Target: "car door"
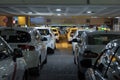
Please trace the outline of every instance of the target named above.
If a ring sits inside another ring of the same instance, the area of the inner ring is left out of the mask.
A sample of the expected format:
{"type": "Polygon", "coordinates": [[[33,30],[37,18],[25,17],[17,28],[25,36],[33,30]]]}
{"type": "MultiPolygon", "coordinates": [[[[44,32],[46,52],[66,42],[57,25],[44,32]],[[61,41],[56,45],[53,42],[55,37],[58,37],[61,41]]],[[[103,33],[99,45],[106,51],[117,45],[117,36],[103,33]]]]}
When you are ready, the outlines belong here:
{"type": "Polygon", "coordinates": [[[43,41],[41,41],[42,37],[39,32],[39,31],[36,30],[34,33],[35,33],[35,37],[36,45],[37,49],[41,51],[39,51],[40,53],[39,57],[40,55],[41,57],[41,62],[43,62],[45,60],[46,56],[46,47],[43,41]]]}

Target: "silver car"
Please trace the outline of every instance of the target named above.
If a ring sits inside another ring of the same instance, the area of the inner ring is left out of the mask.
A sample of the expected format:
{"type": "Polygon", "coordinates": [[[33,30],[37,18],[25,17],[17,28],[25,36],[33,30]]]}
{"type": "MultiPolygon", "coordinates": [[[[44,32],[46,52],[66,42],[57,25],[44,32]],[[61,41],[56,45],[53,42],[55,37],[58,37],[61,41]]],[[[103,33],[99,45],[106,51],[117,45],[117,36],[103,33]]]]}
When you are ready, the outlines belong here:
{"type": "Polygon", "coordinates": [[[0,29],[1,35],[11,46],[13,48],[18,48],[22,49],[22,50],[24,57],[25,60],[27,64],[27,69],[32,70],[32,72],[35,72],[35,74],[39,74],[40,70],[39,72],[40,68],[40,64],[41,66],[42,64],[47,62],[47,48],[45,44],[43,43],[44,39],[43,40],[38,30],[34,28],[26,27],[27,28],[23,27],[25,28],[19,27],[1,27],[0,29]]]}
{"type": "Polygon", "coordinates": [[[22,51],[19,49],[15,49],[13,50],[1,36],[0,39],[0,80],[23,80],[24,77],[24,80],[26,80],[25,75],[27,78],[26,71],[26,63],[23,57],[22,51]]]}

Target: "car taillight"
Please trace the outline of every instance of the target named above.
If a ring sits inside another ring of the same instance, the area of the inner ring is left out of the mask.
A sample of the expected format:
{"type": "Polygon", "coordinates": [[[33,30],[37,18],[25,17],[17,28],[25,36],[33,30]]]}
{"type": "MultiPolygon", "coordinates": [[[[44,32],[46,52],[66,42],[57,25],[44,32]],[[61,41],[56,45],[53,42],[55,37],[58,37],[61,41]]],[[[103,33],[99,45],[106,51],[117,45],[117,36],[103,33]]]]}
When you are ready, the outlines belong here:
{"type": "Polygon", "coordinates": [[[31,51],[35,50],[35,47],[30,45],[18,45],[18,48],[21,48],[23,50],[27,50],[31,51]]]}

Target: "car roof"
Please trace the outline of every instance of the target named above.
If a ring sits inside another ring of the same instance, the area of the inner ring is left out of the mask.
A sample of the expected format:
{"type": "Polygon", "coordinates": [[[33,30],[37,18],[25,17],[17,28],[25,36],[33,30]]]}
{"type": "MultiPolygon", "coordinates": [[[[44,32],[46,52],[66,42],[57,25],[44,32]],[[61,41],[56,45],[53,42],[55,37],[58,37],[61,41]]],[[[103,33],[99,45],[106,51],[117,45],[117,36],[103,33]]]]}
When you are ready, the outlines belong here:
{"type": "Polygon", "coordinates": [[[0,27],[0,30],[5,29],[11,29],[20,30],[28,32],[36,29],[33,27],[0,27]]]}
{"type": "Polygon", "coordinates": [[[120,31],[85,31],[84,33],[88,34],[86,35],[90,35],[101,34],[120,34],[120,31]]]}
{"type": "Polygon", "coordinates": [[[50,29],[50,27],[47,27],[43,26],[41,27],[35,27],[33,28],[40,29],[50,29]]]}
{"type": "Polygon", "coordinates": [[[115,39],[111,41],[107,44],[111,44],[109,43],[114,44],[116,44],[112,46],[120,46],[120,39],[115,39]]]}

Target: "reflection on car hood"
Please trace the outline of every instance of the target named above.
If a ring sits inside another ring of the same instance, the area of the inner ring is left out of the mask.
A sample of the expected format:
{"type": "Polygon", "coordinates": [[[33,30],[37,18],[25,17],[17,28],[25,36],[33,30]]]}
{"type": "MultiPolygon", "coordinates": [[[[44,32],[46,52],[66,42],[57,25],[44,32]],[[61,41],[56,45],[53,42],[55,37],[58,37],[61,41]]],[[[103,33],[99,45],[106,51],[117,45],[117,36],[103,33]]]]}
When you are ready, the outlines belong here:
{"type": "Polygon", "coordinates": [[[8,77],[11,75],[13,74],[11,74],[13,70],[12,71],[13,67],[12,69],[13,65],[14,62],[10,60],[12,60],[13,59],[4,59],[6,60],[1,60],[0,63],[0,80],[3,80],[2,76],[3,77],[6,75],[8,77]],[[11,64],[11,62],[12,62],[12,63],[11,64]]]}

